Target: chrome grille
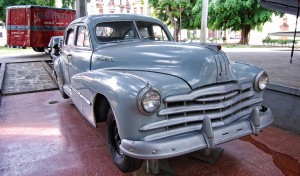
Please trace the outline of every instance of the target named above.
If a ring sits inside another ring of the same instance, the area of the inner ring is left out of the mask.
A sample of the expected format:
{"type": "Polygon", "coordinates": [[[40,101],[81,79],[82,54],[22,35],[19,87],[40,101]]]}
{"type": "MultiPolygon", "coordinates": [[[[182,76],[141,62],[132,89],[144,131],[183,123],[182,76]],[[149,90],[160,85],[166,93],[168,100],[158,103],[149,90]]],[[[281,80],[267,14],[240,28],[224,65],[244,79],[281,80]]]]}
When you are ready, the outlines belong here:
{"type": "Polygon", "coordinates": [[[211,119],[213,127],[216,127],[224,125],[250,114],[253,107],[259,107],[259,106],[263,99],[260,97],[255,97],[256,92],[252,89],[252,83],[241,84],[231,83],[229,84],[215,85],[195,90],[187,94],[177,95],[167,97],[164,101],[166,108],[159,111],[157,116],[164,117],[163,120],[147,124],[140,128],[141,131],[146,131],[158,129],[162,131],[157,133],[151,134],[143,138],[142,140],[148,141],[170,137],[200,130],[202,126],[203,117],[207,116],[211,119]]]}

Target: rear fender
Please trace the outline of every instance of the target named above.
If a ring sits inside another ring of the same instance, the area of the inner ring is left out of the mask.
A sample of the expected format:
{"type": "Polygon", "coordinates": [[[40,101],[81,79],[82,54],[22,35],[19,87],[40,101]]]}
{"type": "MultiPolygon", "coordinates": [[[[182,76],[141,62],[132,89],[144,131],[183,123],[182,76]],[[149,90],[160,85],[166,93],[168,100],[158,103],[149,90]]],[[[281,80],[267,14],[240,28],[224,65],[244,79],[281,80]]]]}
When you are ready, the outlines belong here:
{"type": "Polygon", "coordinates": [[[64,79],[62,68],[61,64],[62,66],[62,61],[58,58],[56,59],[55,59],[54,63],[54,67],[55,75],[59,85],[64,85],[64,81],[63,77],[64,79]]]}

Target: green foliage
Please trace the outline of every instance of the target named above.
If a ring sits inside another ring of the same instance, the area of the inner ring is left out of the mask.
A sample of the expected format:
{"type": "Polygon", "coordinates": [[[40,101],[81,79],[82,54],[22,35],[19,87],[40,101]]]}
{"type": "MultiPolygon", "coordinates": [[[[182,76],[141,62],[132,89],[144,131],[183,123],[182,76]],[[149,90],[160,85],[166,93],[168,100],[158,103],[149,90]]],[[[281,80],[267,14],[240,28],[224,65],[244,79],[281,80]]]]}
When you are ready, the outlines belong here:
{"type": "Polygon", "coordinates": [[[174,27],[174,35],[176,41],[177,39],[177,34],[179,33],[179,29],[194,29],[198,28],[194,25],[194,19],[192,10],[197,0],[149,0],[148,2],[150,6],[154,8],[155,10],[155,16],[162,20],[163,21],[168,25],[170,25],[174,27]]]}
{"type": "Polygon", "coordinates": [[[149,0],[148,2],[150,6],[154,8],[155,10],[155,14],[158,18],[167,23],[167,25],[171,25],[171,22],[169,18],[170,16],[179,23],[181,18],[182,28],[187,29],[194,29],[196,28],[192,25],[194,20],[192,14],[192,10],[196,0],[149,0]],[[169,14],[167,14],[167,7],[169,10],[169,14]]]}
{"type": "MultiPolygon", "coordinates": [[[[241,38],[240,44],[248,44],[248,39],[251,29],[255,29],[261,30],[264,23],[271,21],[272,16],[273,12],[264,8],[260,6],[258,0],[211,0],[209,4],[208,25],[209,29],[214,29],[221,30],[230,29],[234,31],[239,31],[240,29],[242,33],[241,38]]],[[[279,13],[275,13],[275,15],[280,15],[279,13]]]]}
{"type": "Polygon", "coordinates": [[[75,4],[76,0],[62,0],[62,8],[70,8],[75,9],[75,4]]]}
{"type": "Polygon", "coordinates": [[[202,0],[196,0],[196,2],[192,10],[193,17],[194,21],[193,22],[193,26],[198,29],[202,28],[201,27],[202,11],[202,0]]]}
{"type": "Polygon", "coordinates": [[[267,44],[271,43],[271,39],[268,35],[266,38],[262,40],[263,44],[267,44]]]}
{"type": "Polygon", "coordinates": [[[0,0],[0,21],[6,22],[6,9],[8,6],[19,5],[33,5],[50,6],[55,6],[55,0],[0,0]]]}
{"type": "Polygon", "coordinates": [[[271,21],[272,14],[273,12],[264,8],[260,6],[259,2],[256,0],[212,0],[209,5],[209,9],[208,26],[212,29],[216,29],[220,30],[229,29],[236,31],[241,30],[245,26],[249,26],[253,29],[256,28],[260,28],[266,22],[271,21]]]}
{"type": "MultiPolygon", "coordinates": [[[[287,39],[271,39],[269,36],[267,37],[266,38],[262,40],[262,41],[264,45],[268,44],[266,45],[277,46],[286,46],[293,43],[293,40],[287,39]]],[[[297,44],[297,41],[295,41],[295,44],[297,44]]]]}

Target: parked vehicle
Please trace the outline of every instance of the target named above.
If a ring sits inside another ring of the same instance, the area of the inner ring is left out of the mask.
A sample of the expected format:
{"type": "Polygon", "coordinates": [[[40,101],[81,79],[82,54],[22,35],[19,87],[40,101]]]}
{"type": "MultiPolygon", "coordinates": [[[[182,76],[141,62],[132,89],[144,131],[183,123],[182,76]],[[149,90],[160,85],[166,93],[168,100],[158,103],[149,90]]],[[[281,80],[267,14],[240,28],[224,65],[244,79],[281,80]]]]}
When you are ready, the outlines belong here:
{"type": "Polygon", "coordinates": [[[95,127],[101,122],[106,122],[108,138],[107,139],[111,154],[116,165],[124,172],[131,172],[138,169],[144,160],[150,161],[178,156],[206,148],[212,149],[217,145],[253,133],[257,135],[264,128],[273,122],[272,111],[267,107],[261,105],[263,98],[263,91],[268,83],[268,77],[265,71],[253,65],[231,62],[228,57],[221,49],[220,45],[178,43],[173,41],[171,34],[162,22],[153,18],[135,15],[124,15],[109,14],[82,17],[72,22],[66,29],[60,56],[55,61],[54,66],[60,92],[64,98],[70,97],[83,116],[95,127]]]}
{"type": "Polygon", "coordinates": [[[54,60],[60,53],[60,49],[62,45],[63,37],[64,36],[53,36],[53,38],[52,36],[48,45],[48,47],[46,51],[49,55],[52,60],[54,60]]]}
{"type": "Polygon", "coordinates": [[[75,19],[75,10],[66,9],[60,8],[56,8],[40,6],[28,5],[22,6],[13,6],[7,7],[6,13],[7,19],[6,18],[7,28],[7,47],[16,47],[21,48],[32,47],[35,51],[40,52],[44,52],[47,47],[50,40],[52,36],[62,36],[66,27],[69,23],[75,19]]]}

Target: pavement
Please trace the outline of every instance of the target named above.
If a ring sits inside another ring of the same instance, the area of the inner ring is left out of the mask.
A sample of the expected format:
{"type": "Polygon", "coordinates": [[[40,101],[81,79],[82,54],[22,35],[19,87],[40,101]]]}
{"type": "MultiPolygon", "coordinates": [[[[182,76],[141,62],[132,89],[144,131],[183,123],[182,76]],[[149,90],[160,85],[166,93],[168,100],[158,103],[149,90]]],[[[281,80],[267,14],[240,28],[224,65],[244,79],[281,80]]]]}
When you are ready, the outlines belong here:
{"type": "MultiPolygon", "coordinates": [[[[109,152],[106,146],[106,131],[104,122],[99,128],[94,128],[86,121],[73,104],[71,100],[65,100],[61,98],[59,91],[48,91],[35,93],[6,96],[2,98],[2,106],[0,110],[0,175],[6,176],[17,175],[71,175],[95,175],[102,176],[131,175],[146,175],[143,167],[135,173],[125,174],[120,172],[113,162],[109,152]]],[[[296,176],[300,175],[300,139],[299,135],[273,127],[268,127],[257,136],[251,135],[226,143],[220,145],[224,150],[219,159],[215,164],[209,164],[193,158],[187,155],[171,158],[167,160],[176,175],[181,176],[189,175],[238,176],[265,176],[269,175],[276,176],[285,175],[296,176]]]]}
{"type": "Polygon", "coordinates": [[[231,60],[243,63],[253,64],[257,66],[262,67],[268,74],[270,78],[270,82],[273,83],[298,88],[300,88],[300,51],[299,49],[294,52],[293,62],[291,65],[290,60],[291,52],[291,48],[224,48],[223,50],[225,51],[231,60]]]}

